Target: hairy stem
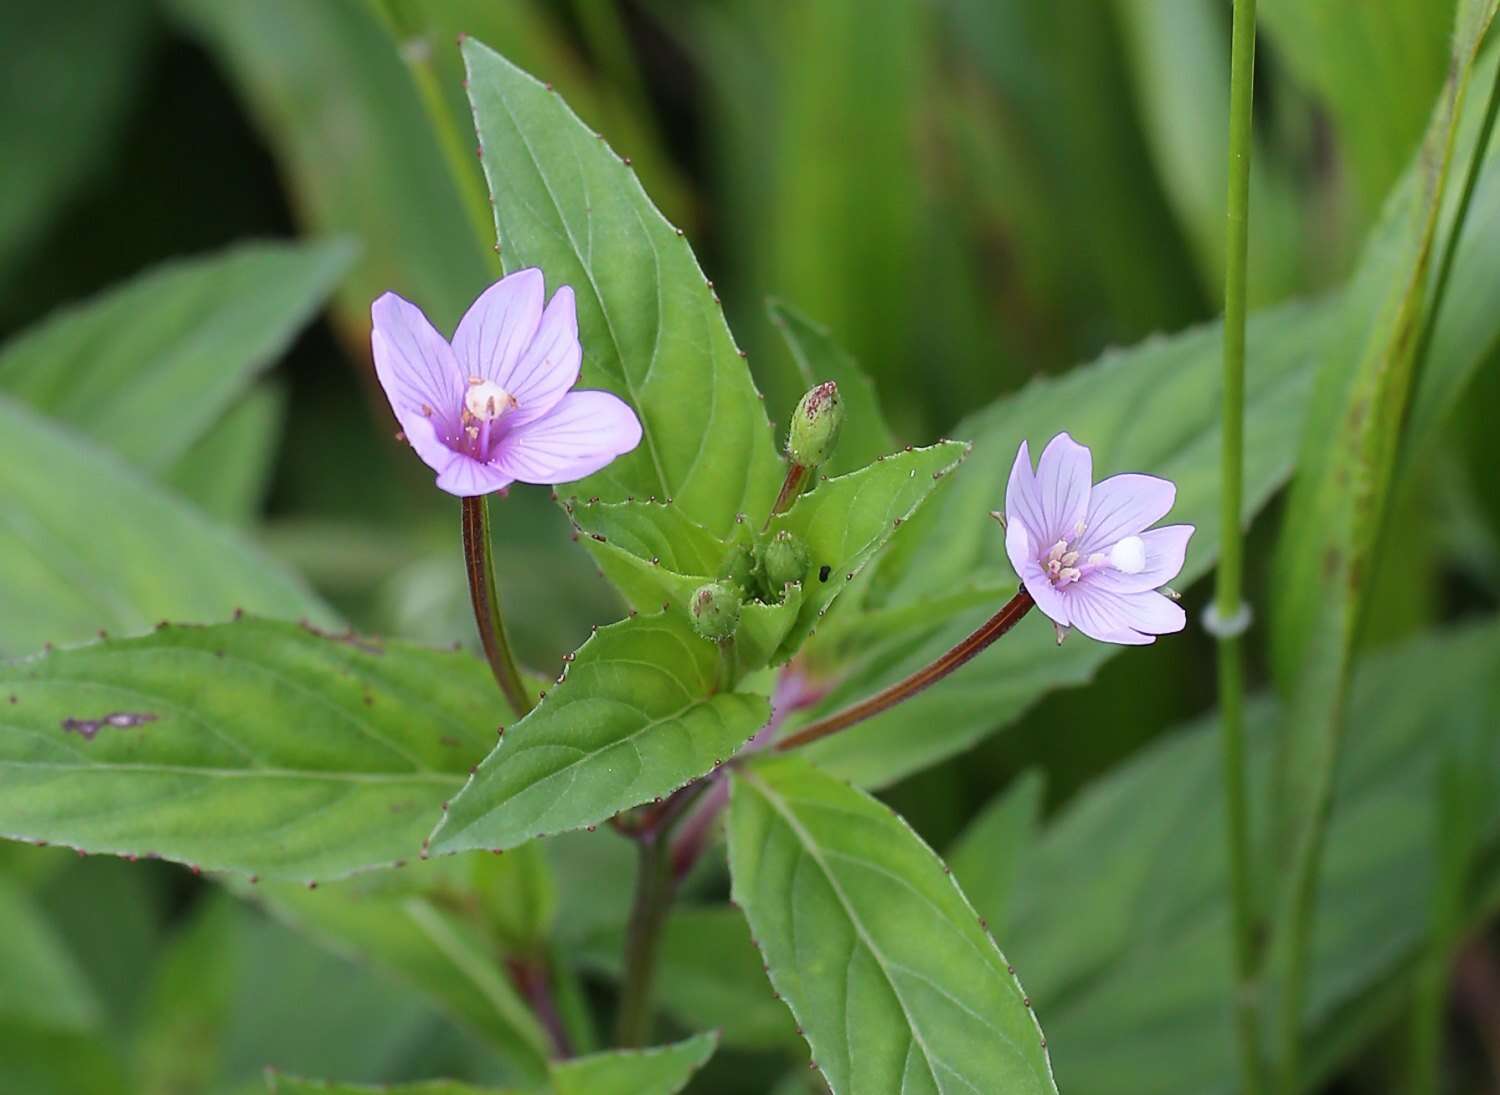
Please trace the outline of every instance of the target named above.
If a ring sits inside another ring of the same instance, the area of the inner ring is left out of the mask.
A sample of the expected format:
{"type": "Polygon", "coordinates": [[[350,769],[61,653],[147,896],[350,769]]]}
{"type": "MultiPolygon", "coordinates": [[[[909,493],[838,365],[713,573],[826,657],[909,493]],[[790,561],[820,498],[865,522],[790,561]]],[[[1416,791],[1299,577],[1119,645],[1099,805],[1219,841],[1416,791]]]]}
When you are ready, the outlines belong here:
{"type": "Polygon", "coordinates": [[[992,617],[955,646],[928,665],[865,700],[810,724],[777,744],[776,749],[785,750],[807,745],[872,717],[918,694],[965,664],[1010,630],[1035,604],[1030,594],[1023,588],[992,617]]]}
{"type": "Polygon", "coordinates": [[[462,498],[462,535],[466,570],[477,629],[488,663],[501,690],[517,716],[525,716],[532,708],[504,624],[495,581],[490,536],[488,500],[485,496],[462,498]]]}
{"type": "Polygon", "coordinates": [[[662,832],[645,832],[638,841],[639,856],[636,889],[627,927],[624,973],[617,1017],[616,1042],[621,1047],[638,1047],[645,1044],[650,1032],[651,998],[660,939],[675,891],[675,882],[668,845],[662,832]]]}

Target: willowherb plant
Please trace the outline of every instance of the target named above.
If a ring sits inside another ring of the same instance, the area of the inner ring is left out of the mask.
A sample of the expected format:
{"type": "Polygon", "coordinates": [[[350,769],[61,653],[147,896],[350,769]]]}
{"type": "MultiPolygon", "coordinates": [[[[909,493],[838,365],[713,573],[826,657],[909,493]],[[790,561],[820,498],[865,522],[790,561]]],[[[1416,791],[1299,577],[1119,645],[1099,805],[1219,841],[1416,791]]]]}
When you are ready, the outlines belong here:
{"type": "MultiPolygon", "coordinates": [[[[465,555],[478,630],[498,682],[520,716],[444,810],[423,856],[523,848],[539,837],[605,823],[638,847],[637,879],[624,937],[616,1041],[634,1047],[650,1038],[658,954],[675,892],[696,867],[727,807],[732,886],[775,985],[834,1090],[885,1090],[911,1068],[941,1086],[951,1074],[975,1090],[1054,1091],[1046,1046],[1019,981],[946,869],[909,829],[862,792],[822,773],[796,751],[887,710],[960,668],[1039,606],[1062,637],[1069,627],[1103,642],[1138,645],[1184,627],[1184,613],[1159,591],[1181,571],[1192,526],[1151,527],[1171,509],[1176,489],[1160,477],[1123,473],[1091,486],[1091,452],[1064,433],[1047,445],[1035,474],[1022,439],[1004,496],[1005,547],[1022,587],[997,614],[949,651],[877,693],[785,733],[789,719],[834,686],[803,653],[816,628],[967,450],[951,443],[895,452],[833,479],[819,472],[834,456],[847,413],[836,382],[815,384],[792,411],[779,487],[773,492],[747,371],[737,355],[715,359],[690,342],[662,361],[662,345],[687,332],[728,343],[716,305],[681,280],[697,271],[685,244],[665,227],[631,178],[617,179],[607,151],[590,142],[566,184],[553,184],[552,163],[486,162],[502,240],[527,265],[486,289],[447,342],[414,307],[389,292],[374,304],[372,341],[379,377],[409,443],[438,474],[437,486],[463,498],[465,555]],[[536,708],[511,655],[488,558],[488,496],[518,481],[550,484],[635,613],[586,642],[536,708]],[[656,273],[657,315],[645,315],[631,271],[665,250],[676,256],[676,276],[656,273]],[[887,1043],[867,1051],[848,1038],[850,1024],[869,1024],[887,1043]],[[875,996],[834,986],[867,975],[885,984],[875,996]],[[663,488],[645,500],[622,487],[639,476],[663,488]],[[611,219],[619,189],[630,193],[630,222],[611,219]],[[677,498],[695,473],[718,484],[695,487],[692,507],[677,498]],[[582,233],[617,242],[601,254],[579,246],[582,233]],[[575,290],[595,311],[579,336],[575,290]],[[620,335],[644,323],[651,337],[635,347],[620,335]],[[582,374],[608,391],[573,391],[582,374]],[[544,312],[543,277],[560,284],[544,312]],[[557,224],[532,224],[543,201],[557,224]]],[[[482,137],[491,96],[504,100],[511,119],[532,108],[558,115],[553,95],[474,43],[464,45],[482,137]]],[[[577,122],[562,111],[550,138],[565,146],[579,140],[577,122]]],[[[546,972],[532,987],[547,1000],[546,972]]]]}

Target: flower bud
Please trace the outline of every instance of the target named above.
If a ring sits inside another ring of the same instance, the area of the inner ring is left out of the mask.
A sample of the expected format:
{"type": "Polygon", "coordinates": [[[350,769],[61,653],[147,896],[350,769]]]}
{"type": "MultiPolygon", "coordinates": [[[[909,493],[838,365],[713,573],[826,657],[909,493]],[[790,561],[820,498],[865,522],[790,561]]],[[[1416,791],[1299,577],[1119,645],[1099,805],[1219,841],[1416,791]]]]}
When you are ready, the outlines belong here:
{"type": "Polygon", "coordinates": [[[733,582],[719,581],[701,586],[692,596],[690,606],[694,628],[703,638],[718,642],[732,638],[737,628],[740,616],[742,592],[733,582]]]}
{"type": "Polygon", "coordinates": [[[836,383],[827,381],[813,388],[804,395],[793,413],[789,430],[787,449],[792,461],[806,467],[815,467],[825,462],[833,452],[844,415],[844,409],[836,383]]]}
{"type": "Polygon", "coordinates": [[[766,577],[771,593],[779,600],[786,584],[800,583],[806,575],[809,563],[808,553],[801,541],[787,530],[780,530],[763,548],[763,564],[766,577]]]}
{"type": "Polygon", "coordinates": [[[719,577],[735,584],[747,593],[753,592],[756,582],[756,573],[757,561],[752,545],[742,543],[732,547],[720,570],[719,577]]]}

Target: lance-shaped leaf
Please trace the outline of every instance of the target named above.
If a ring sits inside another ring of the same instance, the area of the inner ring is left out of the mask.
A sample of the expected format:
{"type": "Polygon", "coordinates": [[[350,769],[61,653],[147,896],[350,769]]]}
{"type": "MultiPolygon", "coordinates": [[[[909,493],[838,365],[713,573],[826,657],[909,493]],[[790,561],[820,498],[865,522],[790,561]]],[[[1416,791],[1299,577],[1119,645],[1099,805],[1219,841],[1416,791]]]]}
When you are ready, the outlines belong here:
{"type": "Polygon", "coordinates": [[[499,698],[482,664],[467,655],[322,633],[298,625],[247,619],[213,627],[170,626],[142,638],[98,643],[0,667],[0,835],[122,855],[154,856],[212,869],[307,881],[330,878],[416,856],[442,802],[462,786],[463,776],[494,740],[499,698]]]}
{"type": "Polygon", "coordinates": [[[323,303],[353,255],[345,241],[309,245],[249,244],[205,257],[163,265],[82,304],[65,309],[8,343],[0,354],[0,389],[114,449],[133,463],[155,474],[165,471],[213,428],[258,373],[274,361],[323,303]]]}
{"type": "Polygon", "coordinates": [[[1415,352],[1424,320],[1427,285],[1448,174],[1480,43],[1500,7],[1498,0],[1464,0],[1459,4],[1450,77],[1440,96],[1415,169],[1391,201],[1378,237],[1394,257],[1389,267],[1372,269],[1354,286],[1346,305],[1349,329],[1369,332],[1363,342],[1332,343],[1316,389],[1276,562],[1278,578],[1273,587],[1272,661],[1280,682],[1291,698],[1283,725],[1276,773],[1277,844],[1284,848],[1299,847],[1304,867],[1315,861],[1321,803],[1329,789],[1345,722],[1344,709],[1351,657],[1390,494],[1402,425],[1416,375],[1415,352]]]}
{"type": "Polygon", "coordinates": [[[728,329],[718,301],[685,240],[655,209],[626,160],[616,155],[554,92],[479,42],[467,38],[463,45],[471,101],[506,270],[539,265],[551,284],[572,284],[576,294],[585,387],[605,387],[633,404],[645,434],[637,449],[578,485],[578,494],[618,501],[629,497],[669,499],[689,518],[716,535],[726,535],[737,513],[766,513],[782,473],[762,404],[728,329]]]}
{"type": "Polygon", "coordinates": [[[0,565],[0,658],[39,649],[45,642],[75,641],[105,629],[113,633],[144,630],[161,619],[205,621],[226,619],[237,607],[266,614],[332,621],[333,613],[295,579],[234,534],[210,522],[108,453],[0,395],[0,565]]]}
{"type": "Polygon", "coordinates": [[[780,301],[769,301],[767,307],[771,322],[780,332],[807,387],[831,380],[837,383],[845,408],[845,416],[836,449],[826,468],[830,474],[841,474],[860,468],[895,449],[897,445],[881,411],[874,383],[860,368],[858,362],[836,342],[831,332],[780,301]]]}
{"type": "Polygon", "coordinates": [[[448,808],[430,843],[434,852],[511,848],[532,838],[600,823],[619,812],[666,795],[728,759],[768,720],[770,707],[762,695],[720,690],[721,668],[718,647],[696,635],[682,614],[672,611],[651,617],[636,616],[598,630],[578,651],[560,684],[528,715],[509,729],[448,808]]]}
{"type": "Polygon", "coordinates": [[[312,1081],[270,1072],[266,1075],[272,1095],[677,1095],[712,1054],[718,1041],[713,1034],[702,1034],[675,1044],[643,1050],[624,1050],[601,1053],[553,1063],[546,1082],[539,1086],[500,1089],[442,1080],[400,1085],[371,1086],[312,1081]]]}
{"type": "Polygon", "coordinates": [[[801,540],[809,553],[810,567],[797,624],[782,646],[783,657],[795,651],[834,601],[932,492],[942,477],[954,469],[968,454],[968,444],[946,441],[932,446],[895,453],[849,474],[820,482],[812,491],[801,496],[789,511],[771,520],[770,533],[788,531],[801,540]]]}
{"type": "Polygon", "coordinates": [[[728,841],[734,898],[745,911],[774,985],[798,1019],[817,1065],[837,1095],[910,1091],[1056,1092],[1044,1038],[1019,981],[976,913],[940,860],[901,819],[881,803],[793,756],[739,767],[734,773],[728,841]]]}

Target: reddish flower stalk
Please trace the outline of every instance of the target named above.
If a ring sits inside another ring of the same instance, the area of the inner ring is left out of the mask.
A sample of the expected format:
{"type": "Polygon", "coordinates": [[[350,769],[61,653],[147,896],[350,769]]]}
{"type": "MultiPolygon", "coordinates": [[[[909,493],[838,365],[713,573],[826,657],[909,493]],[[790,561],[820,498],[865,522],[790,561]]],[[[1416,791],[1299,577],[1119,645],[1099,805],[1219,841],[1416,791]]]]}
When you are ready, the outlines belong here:
{"type": "Polygon", "coordinates": [[[993,616],[958,644],[930,664],[869,698],[810,724],[776,745],[778,752],[809,744],[868,719],[916,695],[967,663],[1014,627],[1035,604],[1029,592],[1024,587],[993,616]]]}

